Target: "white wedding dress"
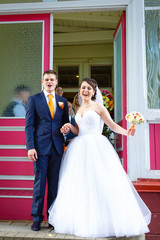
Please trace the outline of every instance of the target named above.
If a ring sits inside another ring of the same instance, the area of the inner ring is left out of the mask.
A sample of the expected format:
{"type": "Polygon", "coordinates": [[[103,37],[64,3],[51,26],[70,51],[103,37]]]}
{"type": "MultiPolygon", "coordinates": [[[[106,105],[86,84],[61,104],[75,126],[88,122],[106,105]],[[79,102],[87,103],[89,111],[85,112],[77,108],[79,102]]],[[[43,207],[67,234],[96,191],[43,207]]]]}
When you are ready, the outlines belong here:
{"type": "Polygon", "coordinates": [[[59,233],[72,234],[83,237],[90,237],[94,238],[99,237],[105,237],[114,236],[118,237],[125,236],[133,236],[148,232],[149,230],[147,226],[150,222],[151,214],[149,210],[136,191],[124,170],[121,164],[118,156],[114,149],[106,137],[101,134],[101,118],[94,110],[88,110],[82,117],[79,113],[74,117],[79,127],[79,135],[72,140],[63,156],[60,174],[58,193],[56,200],[49,209],[49,223],[54,226],[55,232],[59,233]]]}

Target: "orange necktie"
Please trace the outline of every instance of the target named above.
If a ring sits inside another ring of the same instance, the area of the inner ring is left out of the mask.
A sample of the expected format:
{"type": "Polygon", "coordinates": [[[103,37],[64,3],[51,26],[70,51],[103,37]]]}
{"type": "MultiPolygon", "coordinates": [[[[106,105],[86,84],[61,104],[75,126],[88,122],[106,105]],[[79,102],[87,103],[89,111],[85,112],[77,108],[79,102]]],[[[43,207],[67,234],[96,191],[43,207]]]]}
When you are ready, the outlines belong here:
{"type": "Polygon", "coordinates": [[[48,105],[51,113],[52,119],[54,116],[54,106],[52,98],[53,98],[53,95],[48,95],[49,99],[48,105]]]}

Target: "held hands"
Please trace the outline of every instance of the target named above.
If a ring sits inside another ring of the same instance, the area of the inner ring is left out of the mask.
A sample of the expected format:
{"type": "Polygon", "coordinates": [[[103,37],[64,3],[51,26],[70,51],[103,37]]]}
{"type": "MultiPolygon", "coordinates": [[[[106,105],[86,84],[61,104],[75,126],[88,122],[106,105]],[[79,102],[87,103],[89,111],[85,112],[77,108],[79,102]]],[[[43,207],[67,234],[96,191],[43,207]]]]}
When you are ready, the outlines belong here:
{"type": "Polygon", "coordinates": [[[29,150],[28,151],[28,158],[33,161],[35,161],[39,158],[38,157],[37,153],[35,149],[31,149],[29,150]]]}
{"type": "Polygon", "coordinates": [[[127,131],[127,136],[134,136],[136,130],[132,128],[129,128],[127,131]]]}
{"type": "Polygon", "coordinates": [[[67,123],[63,125],[61,129],[60,128],[61,133],[66,134],[71,130],[71,124],[69,123],[67,123]]]}

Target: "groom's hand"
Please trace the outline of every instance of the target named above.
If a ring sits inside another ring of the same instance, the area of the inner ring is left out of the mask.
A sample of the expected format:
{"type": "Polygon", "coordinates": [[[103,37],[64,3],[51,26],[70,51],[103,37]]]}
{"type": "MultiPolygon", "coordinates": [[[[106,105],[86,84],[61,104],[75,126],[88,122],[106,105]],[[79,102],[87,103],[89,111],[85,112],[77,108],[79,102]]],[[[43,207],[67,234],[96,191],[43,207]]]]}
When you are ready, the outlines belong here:
{"type": "Polygon", "coordinates": [[[28,150],[28,158],[33,161],[36,161],[38,159],[37,152],[35,149],[32,149],[28,150]]]}
{"type": "Polygon", "coordinates": [[[71,124],[69,123],[67,123],[63,125],[61,129],[60,128],[61,133],[66,134],[70,131],[71,127],[71,124]]]}

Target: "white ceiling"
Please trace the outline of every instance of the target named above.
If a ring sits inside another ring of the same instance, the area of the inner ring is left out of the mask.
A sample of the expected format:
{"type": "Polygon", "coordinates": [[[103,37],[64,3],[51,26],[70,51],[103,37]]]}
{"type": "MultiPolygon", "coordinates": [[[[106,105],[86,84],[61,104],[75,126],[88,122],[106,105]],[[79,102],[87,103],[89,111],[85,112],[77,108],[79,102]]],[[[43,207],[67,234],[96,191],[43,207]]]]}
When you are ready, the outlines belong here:
{"type": "Polygon", "coordinates": [[[104,12],[85,12],[63,13],[58,13],[54,14],[54,45],[74,45],[78,44],[101,43],[111,43],[113,40],[113,34],[119,21],[120,17],[122,13],[121,11],[108,11],[104,12]]]}

